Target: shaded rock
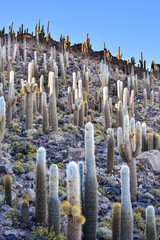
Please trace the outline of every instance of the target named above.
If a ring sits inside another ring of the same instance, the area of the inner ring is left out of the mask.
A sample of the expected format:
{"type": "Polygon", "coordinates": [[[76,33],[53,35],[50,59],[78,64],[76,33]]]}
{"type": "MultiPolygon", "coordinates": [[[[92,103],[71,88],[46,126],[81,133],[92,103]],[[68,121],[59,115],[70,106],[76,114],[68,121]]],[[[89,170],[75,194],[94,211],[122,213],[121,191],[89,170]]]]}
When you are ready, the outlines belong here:
{"type": "Polygon", "coordinates": [[[75,159],[80,159],[85,157],[85,153],[84,148],[69,148],[68,155],[68,157],[74,160],[75,161],[77,160],[75,159]]]}
{"type": "Polygon", "coordinates": [[[150,151],[144,152],[137,157],[137,161],[138,159],[140,163],[145,165],[149,165],[147,166],[149,167],[155,172],[153,173],[160,174],[160,152],[157,150],[152,150],[150,151]]]}
{"type": "Polygon", "coordinates": [[[56,134],[52,134],[50,137],[50,139],[54,139],[56,143],[61,144],[61,143],[65,143],[65,141],[64,137],[60,136],[62,135],[56,134]]]}
{"type": "Polygon", "coordinates": [[[13,173],[13,165],[9,164],[3,164],[5,165],[1,164],[0,165],[0,173],[3,173],[8,174],[6,173],[11,174],[13,173]]]}

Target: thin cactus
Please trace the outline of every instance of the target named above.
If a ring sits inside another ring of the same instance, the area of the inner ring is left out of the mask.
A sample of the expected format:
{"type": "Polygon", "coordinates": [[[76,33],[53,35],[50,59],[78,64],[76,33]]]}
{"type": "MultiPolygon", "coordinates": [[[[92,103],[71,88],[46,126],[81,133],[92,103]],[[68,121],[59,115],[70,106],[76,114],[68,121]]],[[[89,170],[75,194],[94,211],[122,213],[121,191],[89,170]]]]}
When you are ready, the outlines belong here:
{"type": "Polygon", "coordinates": [[[12,186],[12,177],[8,174],[7,173],[4,177],[4,186],[5,196],[5,200],[6,204],[9,204],[7,205],[12,206],[12,190],[11,192],[12,186]]]}
{"type": "Polygon", "coordinates": [[[112,240],[120,240],[121,226],[121,204],[117,202],[113,204],[112,211],[112,240]]]}
{"type": "Polygon", "coordinates": [[[85,189],[85,212],[86,222],[84,228],[84,238],[87,240],[87,239],[94,240],[96,239],[96,231],[97,221],[98,207],[97,188],[97,180],[95,163],[94,146],[94,129],[92,123],[88,122],[85,127],[85,148],[86,170],[85,189]]]}
{"type": "Polygon", "coordinates": [[[37,222],[44,226],[46,225],[47,215],[47,204],[46,185],[46,152],[44,148],[42,147],[40,147],[37,152],[36,172],[36,218],[37,222]]]}
{"type": "Polygon", "coordinates": [[[109,134],[108,139],[107,154],[107,172],[110,173],[112,172],[114,165],[114,151],[115,143],[114,134],[114,130],[110,128],[108,128],[107,133],[109,134]]]}
{"type": "Polygon", "coordinates": [[[58,168],[56,164],[52,164],[52,165],[50,168],[49,184],[50,188],[50,194],[48,206],[48,220],[49,230],[52,226],[54,230],[56,235],[60,233],[60,203],[58,195],[59,177],[59,175],[58,168]]]}
{"type": "Polygon", "coordinates": [[[82,161],[78,163],[79,172],[80,180],[80,194],[81,198],[80,196],[81,202],[81,210],[83,214],[84,211],[84,200],[83,196],[84,184],[83,180],[84,178],[84,165],[82,161]]]}
{"type": "Polygon", "coordinates": [[[26,223],[30,222],[29,221],[29,204],[27,200],[23,200],[23,201],[21,205],[21,222],[26,223]]]}
{"type": "Polygon", "coordinates": [[[133,215],[131,203],[130,194],[130,175],[129,168],[125,165],[123,165],[121,169],[121,240],[133,240],[133,215]]]}
{"type": "Polygon", "coordinates": [[[32,129],[33,117],[33,93],[37,91],[37,84],[32,83],[30,84],[29,82],[25,82],[25,84],[23,86],[23,90],[26,94],[26,129],[29,130],[27,129],[32,129]]]}
{"type": "Polygon", "coordinates": [[[156,230],[155,215],[155,211],[153,206],[148,206],[146,210],[146,220],[145,235],[145,240],[154,240],[158,239],[156,237],[156,230]]]}
{"type": "Polygon", "coordinates": [[[2,95],[0,98],[0,158],[2,155],[2,142],[4,137],[5,127],[6,116],[5,115],[6,110],[4,97],[2,95]]]}

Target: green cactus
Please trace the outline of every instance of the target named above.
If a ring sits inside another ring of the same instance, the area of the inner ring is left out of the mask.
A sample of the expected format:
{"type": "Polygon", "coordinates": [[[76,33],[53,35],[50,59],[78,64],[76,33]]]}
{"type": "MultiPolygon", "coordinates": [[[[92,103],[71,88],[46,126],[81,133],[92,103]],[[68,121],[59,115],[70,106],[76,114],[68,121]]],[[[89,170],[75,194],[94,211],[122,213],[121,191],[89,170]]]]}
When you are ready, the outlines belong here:
{"type": "Polygon", "coordinates": [[[34,94],[37,90],[37,84],[26,82],[25,83],[23,86],[23,90],[25,94],[26,92],[26,127],[27,131],[28,129],[32,129],[33,117],[33,92],[34,94]]]}
{"type": "Polygon", "coordinates": [[[110,173],[112,172],[114,165],[114,151],[115,143],[114,134],[114,130],[110,128],[108,128],[107,133],[108,134],[109,134],[108,140],[107,153],[107,172],[110,173]]]}
{"type": "Polygon", "coordinates": [[[121,204],[117,202],[113,204],[112,209],[112,240],[120,240],[121,220],[121,204]]]}
{"type": "Polygon", "coordinates": [[[36,218],[37,222],[44,226],[46,225],[47,209],[47,203],[46,186],[46,152],[44,148],[42,147],[40,147],[37,152],[36,172],[36,218]]]}
{"type": "MultiPolygon", "coordinates": [[[[130,190],[132,194],[136,196],[137,194],[137,183],[136,164],[135,157],[136,157],[140,154],[142,146],[142,133],[140,121],[136,123],[136,128],[135,132],[130,132],[129,127],[129,116],[127,115],[125,115],[124,120],[124,138],[123,140],[122,133],[122,128],[120,127],[118,128],[117,135],[117,143],[119,154],[123,161],[127,163],[130,169],[130,190]],[[131,139],[135,137],[136,138],[135,149],[134,148],[134,140],[131,139]]],[[[135,121],[130,120],[132,121],[132,124],[135,124],[135,121]]],[[[135,129],[135,127],[133,127],[130,129],[135,129]]]]}
{"type": "Polygon", "coordinates": [[[9,204],[7,205],[12,206],[12,194],[11,190],[12,186],[12,177],[8,174],[7,173],[4,177],[4,186],[5,196],[5,200],[6,204],[9,204]]]}
{"type": "Polygon", "coordinates": [[[85,127],[85,150],[86,170],[85,188],[84,207],[85,211],[86,222],[84,226],[84,239],[89,240],[87,239],[94,240],[96,239],[96,237],[97,217],[98,213],[98,204],[97,187],[97,183],[96,168],[95,164],[94,145],[94,131],[93,124],[89,122],[88,122],[85,127]]]}
{"type": "Polygon", "coordinates": [[[153,206],[148,206],[146,210],[146,220],[145,235],[145,240],[154,240],[158,239],[156,237],[156,230],[155,215],[155,211],[153,206]]]}
{"type": "Polygon", "coordinates": [[[56,164],[52,164],[52,165],[50,168],[49,184],[50,188],[50,194],[48,206],[48,222],[49,228],[50,230],[52,226],[54,230],[56,235],[58,235],[60,232],[60,203],[58,195],[59,177],[59,175],[58,168],[56,164]]]}
{"type": "Polygon", "coordinates": [[[27,200],[23,200],[23,201],[21,205],[21,222],[28,223],[29,219],[29,204],[27,200]]]}
{"type": "Polygon", "coordinates": [[[121,169],[121,239],[126,240],[132,240],[133,238],[133,215],[131,203],[130,194],[130,174],[128,166],[124,165],[123,165],[121,169]]]}

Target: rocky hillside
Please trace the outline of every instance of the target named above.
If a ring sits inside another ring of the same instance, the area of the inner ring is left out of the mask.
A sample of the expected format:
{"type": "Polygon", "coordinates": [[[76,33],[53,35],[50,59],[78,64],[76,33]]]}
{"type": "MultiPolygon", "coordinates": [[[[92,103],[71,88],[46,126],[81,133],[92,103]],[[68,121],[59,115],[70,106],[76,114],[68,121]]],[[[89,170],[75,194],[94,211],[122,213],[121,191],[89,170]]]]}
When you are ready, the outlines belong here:
{"type": "Polygon", "coordinates": [[[151,71],[147,70],[140,60],[141,66],[136,67],[134,62],[123,61],[119,51],[117,57],[112,56],[104,47],[104,51],[96,52],[92,51],[88,35],[84,44],[71,45],[68,38],[61,37],[59,42],[52,40],[48,31],[46,36],[39,26],[36,30],[37,37],[22,30],[15,35],[11,25],[9,33],[0,32],[1,39],[0,44],[0,131],[1,148],[0,167],[0,239],[4,240],[19,239],[99,239],[119,239],[120,229],[124,239],[146,239],[150,239],[150,230],[152,234],[152,239],[160,239],[160,160],[160,138],[159,134],[160,126],[160,94],[158,66],[154,65],[151,71]],[[118,211],[116,224],[112,212],[113,204],[117,202],[122,203],[118,211]],[[121,169],[124,164],[131,175],[126,174],[124,183],[121,169]],[[154,208],[153,215],[147,215],[147,208],[151,204],[154,208]],[[57,197],[56,205],[52,206],[53,194],[57,197]],[[56,217],[51,217],[52,210],[57,217],[59,223],[55,222],[56,217]],[[51,175],[51,166],[57,170],[51,175]],[[79,178],[78,165],[82,167],[79,178]],[[90,183],[88,179],[91,174],[93,178],[90,183]],[[37,164],[43,161],[42,167],[37,164]],[[51,223],[47,222],[50,215],[51,223]],[[86,211],[91,208],[91,214],[86,211]],[[129,228],[124,228],[129,222],[129,228]],[[50,226],[53,220],[54,227],[50,226]],[[61,211],[59,207],[63,203],[61,211]],[[127,210],[131,214],[125,214],[127,210]],[[114,238],[116,232],[118,237],[114,238]],[[38,148],[40,152],[37,156],[38,148]]]}

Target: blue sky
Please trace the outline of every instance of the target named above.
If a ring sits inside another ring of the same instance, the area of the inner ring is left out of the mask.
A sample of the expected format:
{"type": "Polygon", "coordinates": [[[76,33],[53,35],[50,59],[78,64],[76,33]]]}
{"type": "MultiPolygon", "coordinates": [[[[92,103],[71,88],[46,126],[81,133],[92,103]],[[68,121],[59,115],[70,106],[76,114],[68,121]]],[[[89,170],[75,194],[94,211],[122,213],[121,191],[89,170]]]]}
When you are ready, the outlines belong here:
{"type": "Polygon", "coordinates": [[[150,65],[153,58],[156,63],[160,63],[160,0],[139,0],[134,1],[128,0],[101,0],[93,1],[89,0],[73,1],[69,0],[65,1],[61,0],[50,0],[46,1],[38,0],[27,0],[22,1],[18,0],[12,1],[8,0],[1,2],[0,29],[5,26],[7,32],[9,24],[13,21],[13,29],[17,31],[22,22],[25,28],[29,27],[29,32],[34,31],[36,22],[38,23],[38,19],[41,18],[41,24],[44,24],[46,29],[48,19],[50,22],[50,27],[51,37],[56,40],[58,40],[61,32],[64,36],[69,35],[70,37],[71,44],[77,43],[85,41],[86,34],[88,31],[93,50],[103,50],[103,42],[106,42],[106,47],[115,57],[119,44],[123,55],[123,59],[129,59],[134,55],[137,65],[140,58],[140,53],[142,50],[144,59],[146,59],[148,68],[150,65]]]}

